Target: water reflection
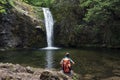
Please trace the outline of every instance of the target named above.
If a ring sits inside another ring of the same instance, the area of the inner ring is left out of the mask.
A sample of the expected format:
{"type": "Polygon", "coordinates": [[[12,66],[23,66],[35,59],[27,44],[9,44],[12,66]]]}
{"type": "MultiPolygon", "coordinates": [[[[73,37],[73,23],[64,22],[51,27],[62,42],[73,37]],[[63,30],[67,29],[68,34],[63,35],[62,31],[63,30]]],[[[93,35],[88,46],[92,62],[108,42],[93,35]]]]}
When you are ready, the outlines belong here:
{"type": "Polygon", "coordinates": [[[51,50],[22,50],[0,51],[0,62],[9,63],[21,64],[25,66],[28,66],[37,67],[51,69],[51,68],[60,69],[60,67],[61,67],[59,63],[62,58],[64,57],[64,54],[67,50],[70,54],[70,57],[74,60],[75,64],[75,65],[72,66],[72,68],[74,71],[74,72],[82,74],[95,74],[97,76],[108,76],[114,74],[114,70],[117,70],[119,68],[120,64],[120,50],[114,50],[102,49],[98,48],[100,49],[67,49],[51,50]]]}
{"type": "Polygon", "coordinates": [[[53,68],[53,56],[54,52],[52,50],[48,50],[46,51],[46,55],[45,59],[47,63],[46,66],[47,69],[49,69],[53,68]]]}

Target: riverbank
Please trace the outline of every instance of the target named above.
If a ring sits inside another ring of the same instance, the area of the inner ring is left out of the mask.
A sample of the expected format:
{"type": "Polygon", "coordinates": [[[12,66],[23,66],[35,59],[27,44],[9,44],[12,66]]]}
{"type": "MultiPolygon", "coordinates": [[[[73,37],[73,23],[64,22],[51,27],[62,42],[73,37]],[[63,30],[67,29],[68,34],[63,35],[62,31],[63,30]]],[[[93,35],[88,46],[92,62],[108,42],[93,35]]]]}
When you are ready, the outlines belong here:
{"type": "Polygon", "coordinates": [[[75,73],[74,72],[73,76],[66,75],[61,72],[62,71],[50,70],[39,68],[34,68],[29,66],[25,67],[22,66],[18,64],[6,63],[0,63],[0,80],[71,80],[75,79],[76,80],[75,78],[77,78],[75,73]]]}
{"type": "MultiPolygon", "coordinates": [[[[22,66],[18,64],[6,63],[0,63],[0,80],[120,80],[120,76],[112,76],[107,78],[103,78],[101,79],[93,75],[89,74],[87,74],[83,76],[79,74],[73,73],[72,75],[64,74],[60,71],[54,70],[56,69],[50,70],[49,70],[41,68],[34,68],[29,66],[25,67],[22,66]]],[[[117,72],[119,73],[118,69],[117,72]]]]}

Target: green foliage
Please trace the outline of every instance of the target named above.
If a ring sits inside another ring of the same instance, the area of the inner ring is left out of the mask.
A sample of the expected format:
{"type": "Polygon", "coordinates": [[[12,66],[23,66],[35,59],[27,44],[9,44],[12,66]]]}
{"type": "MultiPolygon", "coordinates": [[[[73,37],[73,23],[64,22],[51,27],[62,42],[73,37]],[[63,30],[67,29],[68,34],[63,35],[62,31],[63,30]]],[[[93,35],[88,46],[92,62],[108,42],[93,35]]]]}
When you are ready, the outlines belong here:
{"type": "Polygon", "coordinates": [[[53,5],[52,10],[54,16],[57,21],[56,20],[56,25],[59,25],[61,30],[60,31],[61,35],[60,33],[61,36],[62,34],[63,42],[61,38],[61,43],[67,42],[64,44],[76,44],[76,42],[82,44],[82,43],[86,43],[91,44],[89,43],[96,44],[103,44],[106,46],[116,45],[120,45],[120,31],[119,33],[120,27],[119,29],[120,23],[119,25],[120,21],[120,0],[56,0],[53,5]]]}
{"type": "MultiPolygon", "coordinates": [[[[68,46],[71,45],[79,45],[83,43],[84,44],[103,44],[106,46],[119,46],[120,44],[120,27],[119,29],[120,23],[120,0],[19,0],[25,2],[34,6],[41,7],[48,7],[51,9],[55,22],[55,27],[60,27],[55,29],[59,29],[58,33],[60,33],[56,36],[60,37],[57,39],[60,40],[58,43],[60,42],[68,46]],[[61,38],[62,36],[62,40],[61,38]]],[[[0,0],[0,13],[5,13],[9,8],[8,4],[14,5],[14,4],[10,2],[13,0],[0,0]]],[[[38,12],[37,17],[39,16],[43,16],[43,14],[41,12],[40,14],[38,13],[43,11],[39,11],[39,8],[35,9],[35,11],[38,12]]]]}
{"type": "Polygon", "coordinates": [[[8,12],[11,8],[11,4],[9,3],[12,3],[12,0],[0,0],[0,13],[7,13],[7,10],[8,12]]]}
{"type": "Polygon", "coordinates": [[[84,9],[85,12],[83,20],[87,22],[85,23],[91,24],[91,23],[93,24],[89,26],[97,26],[98,29],[96,30],[98,30],[102,33],[98,35],[103,37],[101,37],[103,43],[107,44],[108,45],[116,44],[116,42],[119,46],[120,42],[116,40],[120,40],[119,34],[118,30],[117,32],[115,32],[117,28],[118,29],[120,30],[118,27],[119,26],[120,26],[119,22],[120,24],[119,18],[120,20],[120,0],[81,0],[81,2],[80,7],[84,9]],[[117,36],[117,38],[114,37],[117,36]]]}
{"type": "Polygon", "coordinates": [[[77,73],[76,75],[74,75],[72,80],[79,80],[80,76],[79,77],[77,73]]]}
{"type": "Polygon", "coordinates": [[[4,7],[0,6],[0,13],[5,13],[5,11],[4,7]]]}
{"type": "Polygon", "coordinates": [[[55,25],[59,25],[55,27],[60,27],[59,30],[59,35],[56,36],[60,36],[54,40],[58,40],[57,39],[61,42],[57,42],[55,43],[60,43],[65,45],[66,46],[74,46],[77,41],[75,40],[77,40],[76,37],[77,32],[80,32],[77,30],[76,32],[77,27],[76,26],[81,23],[80,17],[81,13],[80,15],[81,12],[78,6],[79,6],[80,2],[79,4],[79,0],[56,0],[54,3],[52,8],[51,8],[53,15],[53,16],[56,21],[55,25]],[[62,36],[62,40],[61,38],[62,36]]]}
{"type": "Polygon", "coordinates": [[[5,0],[0,0],[0,4],[6,4],[8,2],[5,0]]]}
{"type": "Polygon", "coordinates": [[[0,0],[0,13],[5,13],[6,12],[5,8],[6,10],[5,6],[7,3],[7,1],[5,0],[0,0]]]}
{"type": "Polygon", "coordinates": [[[84,1],[86,0],[81,0],[81,4],[80,5],[81,7],[86,9],[88,11],[86,11],[84,20],[88,22],[93,21],[97,22],[106,21],[111,18],[112,13],[115,12],[117,16],[118,14],[119,12],[120,14],[119,10],[120,12],[120,1],[118,0],[111,0],[113,1],[109,0],[88,0],[84,1]],[[117,11],[118,13],[116,13],[117,11]]]}
{"type": "Polygon", "coordinates": [[[75,27],[75,31],[76,35],[82,32],[85,27],[85,25],[78,25],[76,26],[75,27]]]}
{"type": "Polygon", "coordinates": [[[48,7],[52,6],[52,5],[54,1],[55,0],[21,0],[29,4],[36,6],[44,7],[48,7]]]}

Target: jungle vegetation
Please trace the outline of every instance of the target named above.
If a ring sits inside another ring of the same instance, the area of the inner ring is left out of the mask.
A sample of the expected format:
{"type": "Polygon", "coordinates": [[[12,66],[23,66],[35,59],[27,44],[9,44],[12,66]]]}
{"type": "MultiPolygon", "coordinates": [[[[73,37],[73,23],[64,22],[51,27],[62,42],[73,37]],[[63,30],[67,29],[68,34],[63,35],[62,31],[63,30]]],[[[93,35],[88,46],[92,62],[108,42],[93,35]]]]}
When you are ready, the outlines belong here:
{"type": "MultiPolygon", "coordinates": [[[[42,7],[49,7],[51,10],[53,14],[53,16],[55,20],[55,27],[56,31],[58,29],[60,30],[55,32],[55,33],[60,33],[55,35],[60,37],[55,37],[56,39],[56,44],[60,43],[61,45],[68,46],[80,46],[84,45],[88,46],[91,45],[95,46],[112,47],[120,47],[120,0],[20,0],[22,1],[33,6],[42,7]]],[[[8,1],[11,1],[9,0],[0,0],[0,13],[5,13],[8,7],[8,1]]]]}

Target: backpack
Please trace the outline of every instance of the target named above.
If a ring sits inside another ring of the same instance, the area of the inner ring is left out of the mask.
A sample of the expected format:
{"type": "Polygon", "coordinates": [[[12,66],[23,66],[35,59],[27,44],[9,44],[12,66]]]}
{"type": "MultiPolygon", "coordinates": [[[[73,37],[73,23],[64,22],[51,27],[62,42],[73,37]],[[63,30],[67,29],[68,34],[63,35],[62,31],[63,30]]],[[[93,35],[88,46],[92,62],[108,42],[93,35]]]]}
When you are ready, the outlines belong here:
{"type": "Polygon", "coordinates": [[[63,58],[63,65],[62,66],[64,73],[70,73],[71,69],[71,66],[70,59],[65,58],[64,60],[63,58]]]}

